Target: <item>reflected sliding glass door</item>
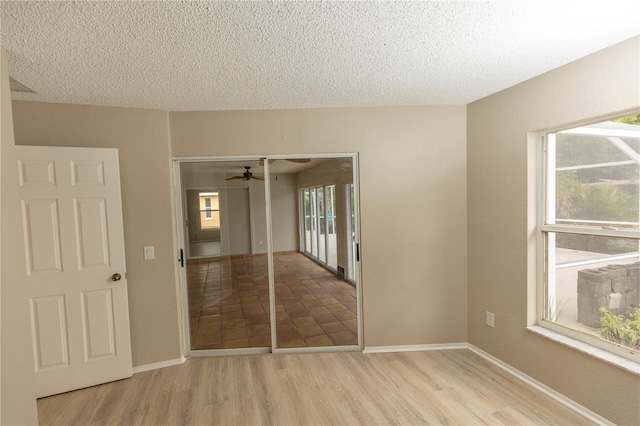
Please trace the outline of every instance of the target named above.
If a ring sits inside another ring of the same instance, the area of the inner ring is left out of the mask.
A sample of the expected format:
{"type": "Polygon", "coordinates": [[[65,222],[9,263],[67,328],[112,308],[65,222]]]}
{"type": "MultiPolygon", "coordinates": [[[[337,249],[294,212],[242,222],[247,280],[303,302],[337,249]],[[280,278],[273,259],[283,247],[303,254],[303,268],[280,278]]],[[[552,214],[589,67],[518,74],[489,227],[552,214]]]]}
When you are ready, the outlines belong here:
{"type": "Polygon", "coordinates": [[[180,168],[182,189],[188,199],[194,191],[190,188],[209,188],[209,192],[197,192],[202,201],[187,203],[188,210],[193,203],[195,213],[187,212],[184,236],[189,239],[194,235],[211,234],[205,238],[215,238],[219,248],[217,253],[187,260],[186,264],[189,337],[191,351],[216,350],[232,350],[271,347],[270,309],[265,216],[265,203],[252,203],[252,200],[264,200],[265,188],[263,168],[259,160],[211,161],[182,163],[180,168]]]}
{"type": "Polygon", "coordinates": [[[338,275],[338,265],[346,265],[346,250],[339,245],[345,243],[337,238],[339,231],[346,226],[347,206],[343,199],[336,195],[336,188],[343,188],[345,181],[353,184],[353,157],[314,159],[313,166],[301,169],[289,181],[282,171],[292,167],[287,160],[276,160],[270,164],[271,214],[273,221],[273,246],[275,309],[277,349],[331,347],[350,347],[358,345],[358,317],[357,288],[338,275]],[[283,229],[291,229],[293,224],[276,223],[275,217],[279,217],[290,208],[288,199],[280,195],[284,190],[282,186],[294,181],[293,186],[297,195],[297,214],[290,219],[300,222],[298,234],[299,252],[281,252],[278,248],[287,246],[281,240],[287,236],[283,229]]]}
{"type": "Polygon", "coordinates": [[[325,187],[326,207],[326,230],[325,234],[326,242],[327,259],[326,263],[332,269],[337,270],[338,262],[336,224],[336,214],[335,191],[335,185],[330,185],[325,187]]]}
{"type": "Polygon", "coordinates": [[[301,231],[303,235],[304,245],[302,251],[336,271],[338,264],[338,260],[336,230],[336,218],[335,185],[328,185],[304,189],[300,190],[300,209],[303,216],[304,214],[304,227],[301,231]]]}
{"type": "Polygon", "coordinates": [[[352,182],[344,185],[345,191],[345,197],[347,217],[346,218],[346,234],[345,234],[347,245],[346,243],[347,265],[346,276],[349,281],[355,282],[356,278],[355,273],[356,251],[357,249],[356,244],[355,221],[355,209],[354,186],[352,182]]]}

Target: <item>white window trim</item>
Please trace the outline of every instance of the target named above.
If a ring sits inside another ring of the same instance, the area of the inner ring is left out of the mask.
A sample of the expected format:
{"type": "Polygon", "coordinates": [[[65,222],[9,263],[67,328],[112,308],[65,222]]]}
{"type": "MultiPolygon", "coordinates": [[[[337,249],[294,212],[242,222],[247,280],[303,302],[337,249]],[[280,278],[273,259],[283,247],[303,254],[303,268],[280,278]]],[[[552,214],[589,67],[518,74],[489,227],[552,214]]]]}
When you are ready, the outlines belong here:
{"type": "Polygon", "coordinates": [[[601,349],[595,346],[573,338],[565,334],[554,331],[544,326],[539,325],[527,326],[527,330],[556,342],[613,365],[640,376],[640,363],[626,358],[613,353],[608,349],[601,349]]]}
{"type": "MultiPolygon", "coordinates": [[[[535,146],[535,152],[529,151],[535,158],[535,199],[536,207],[533,211],[535,216],[534,224],[535,246],[529,248],[535,250],[535,262],[529,264],[531,268],[535,264],[535,271],[529,274],[529,278],[534,278],[535,290],[534,304],[529,304],[530,312],[535,312],[535,316],[530,316],[528,330],[539,335],[624,369],[640,376],[640,355],[631,352],[623,346],[554,323],[546,320],[544,311],[546,304],[545,298],[546,260],[544,233],[555,232],[616,237],[640,237],[640,230],[625,230],[603,229],[595,227],[579,227],[545,223],[547,203],[546,196],[548,191],[547,180],[549,163],[546,151],[547,147],[546,136],[550,133],[556,133],[565,129],[549,129],[529,134],[528,141],[535,146]]],[[[623,116],[624,113],[603,118],[595,122],[623,116]]],[[[555,210],[550,216],[555,216],[555,210]]]]}

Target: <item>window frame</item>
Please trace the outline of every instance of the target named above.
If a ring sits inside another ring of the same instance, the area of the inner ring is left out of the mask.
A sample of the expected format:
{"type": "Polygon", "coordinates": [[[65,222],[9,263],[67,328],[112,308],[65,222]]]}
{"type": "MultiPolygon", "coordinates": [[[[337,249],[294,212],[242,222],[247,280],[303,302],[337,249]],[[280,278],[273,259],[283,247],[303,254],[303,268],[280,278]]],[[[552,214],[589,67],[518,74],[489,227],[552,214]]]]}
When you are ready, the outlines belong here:
{"type": "Polygon", "coordinates": [[[542,131],[534,133],[536,146],[535,153],[536,195],[535,200],[538,207],[532,212],[536,215],[535,222],[535,269],[536,284],[535,301],[535,325],[552,332],[537,331],[534,326],[529,329],[542,335],[548,336],[552,333],[559,334],[552,339],[593,355],[610,362],[610,356],[606,354],[598,355],[602,351],[625,359],[618,364],[626,364],[629,360],[634,366],[633,371],[637,373],[640,364],[640,355],[627,347],[570,327],[548,320],[546,315],[548,299],[549,251],[548,237],[550,233],[597,236],[601,237],[628,238],[640,240],[640,229],[613,229],[575,224],[555,224],[555,202],[550,202],[555,195],[555,179],[550,179],[551,168],[555,171],[555,158],[549,148],[550,139],[555,139],[555,134],[563,131],[639,113],[635,111],[611,115],[588,122],[584,121],[561,127],[542,131]],[[554,219],[548,221],[549,216],[554,219]]]}

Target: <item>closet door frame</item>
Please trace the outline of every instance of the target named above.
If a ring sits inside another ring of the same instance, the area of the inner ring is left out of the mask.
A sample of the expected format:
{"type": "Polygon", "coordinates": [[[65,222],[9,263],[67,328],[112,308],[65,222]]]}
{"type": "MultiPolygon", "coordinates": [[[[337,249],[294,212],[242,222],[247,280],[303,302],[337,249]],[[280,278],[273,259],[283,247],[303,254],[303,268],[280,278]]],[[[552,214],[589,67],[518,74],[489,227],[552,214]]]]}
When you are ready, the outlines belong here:
{"type": "Polygon", "coordinates": [[[360,243],[360,229],[358,153],[324,153],[320,154],[249,155],[245,156],[221,156],[173,157],[174,189],[174,196],[176,220],[176,255],[178,263],[185,258],[186,253],[184,229],[184,216],[182,187],[180,167],[183,163],[199,162],[264,161],[266,230],[269,294],[271,330],[271,347],[265,348],[248,348],[205,350],[191,350],[190,343],[188,295],[186,265],[179,267],[179,276],[177,291],[180,297],[182,311],[181,318],[183,325],[180,329],[181,333],[180,338],[185,356],[193,357],[272,353],[311,353],[349,351],[362,351],[364,346],[363,331],[362,284],[360,255],[355,262],[357,321],[358,338],[357,345],[289,348],[278,348],[277,343],[276,310],[272,221],[270,175],[269,160],[307,159],[324,159],[347,158],[351,159],[354,190],[355,210],[355,222],[354,227],[356,243],[361,254],[360,243]]]}

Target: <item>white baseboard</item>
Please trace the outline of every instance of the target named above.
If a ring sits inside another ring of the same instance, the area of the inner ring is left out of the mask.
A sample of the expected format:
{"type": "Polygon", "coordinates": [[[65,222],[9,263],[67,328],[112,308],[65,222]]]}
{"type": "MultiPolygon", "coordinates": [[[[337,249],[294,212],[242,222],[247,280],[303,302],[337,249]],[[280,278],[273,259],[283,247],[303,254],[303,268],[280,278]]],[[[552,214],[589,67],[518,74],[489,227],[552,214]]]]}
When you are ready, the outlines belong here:
{"type": "Polygon", "coordinates": [[[467,344],[467,348],[471,351],[500,368],[510,374],[560,403],[595,423],[601,425],[613,425],[613,423],[588,409],[549,387],[534,379],[504,362],[471,344],[467,344]]]}
{"type": "Polygon", "coordinates": [[[452,343],[450,344],[435,344],[413,345],[384,346],[372,346],[364,348],[363,353],[380,353],[401,352],[422,351],[468,349],[468,343],[452,343]]]}
{"type": "Polygon", "coordinates": [[[133,374],[135,374],[147,371],[168,367],[182,364],[186,361],[186,357],[182,357],[178,359],[169,360],[140,366],[133,367],[133,374]]]}

